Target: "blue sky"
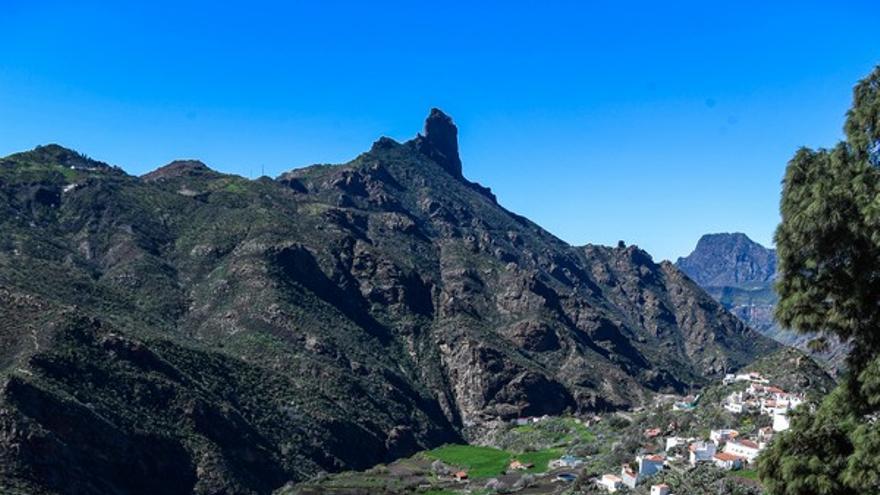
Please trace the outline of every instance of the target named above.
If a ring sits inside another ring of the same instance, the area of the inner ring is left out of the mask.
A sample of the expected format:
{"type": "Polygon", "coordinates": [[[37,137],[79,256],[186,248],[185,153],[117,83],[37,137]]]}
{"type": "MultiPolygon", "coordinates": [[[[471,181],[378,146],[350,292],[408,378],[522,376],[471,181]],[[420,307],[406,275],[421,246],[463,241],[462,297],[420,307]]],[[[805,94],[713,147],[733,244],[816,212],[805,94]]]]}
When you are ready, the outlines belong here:
{"type": "Polygon", "coordinates": [[[638,244],[659,259],[686,255],[704,232],[741,231],[768,245],[778,219],[779,186],[785,164],[798,146],[831,146],[839,139],[853,84],[880,62],[880,6],[875,1],[851,2],[705,2],[412,2],[137,2],[145,5],[122,5],[118,2],[0,1],[0,156],[54,141],[139,174],[177,158],[200,158],[217,170],[255,177],[264,169],[268,176],[311,163],[343,162],[357,155],[383,134],[402,140],[414,136],[431,106],[443,108],[459,125],[465,176],[493,188],[503,206],[525,215],[572,244],[625,242],[638,244]]]}

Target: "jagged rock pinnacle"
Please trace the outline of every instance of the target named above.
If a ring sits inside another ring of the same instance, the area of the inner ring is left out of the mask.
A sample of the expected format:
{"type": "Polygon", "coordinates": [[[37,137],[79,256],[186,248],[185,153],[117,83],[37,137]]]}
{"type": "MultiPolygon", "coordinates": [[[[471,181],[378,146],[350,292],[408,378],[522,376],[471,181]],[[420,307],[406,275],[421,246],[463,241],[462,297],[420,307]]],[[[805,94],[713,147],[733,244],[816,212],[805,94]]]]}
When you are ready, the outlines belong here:
{"type": "Polygon", "coordinates": [[[420,150],[442,166],[447,172],[456,177],[462,177],[462,166],[458,151],[457,134],[457,128],[450,117],[437,108],[433,108],[426,120],[423,139],[420,139],[420,150]]]}

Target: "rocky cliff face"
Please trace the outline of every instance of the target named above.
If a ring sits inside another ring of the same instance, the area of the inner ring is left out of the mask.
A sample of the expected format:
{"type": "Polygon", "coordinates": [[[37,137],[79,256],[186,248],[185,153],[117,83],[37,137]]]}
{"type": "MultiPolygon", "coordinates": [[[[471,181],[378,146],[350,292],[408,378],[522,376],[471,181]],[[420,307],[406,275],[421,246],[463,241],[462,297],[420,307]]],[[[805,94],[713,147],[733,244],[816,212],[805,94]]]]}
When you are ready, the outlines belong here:
{"type": "Polygon", "coordinates": [[[486,421],[529,415],[614,409],[640,403],[656,392],[680,391],[701,385],[778,347],[753,332],[670,264],[656,264],[638,247],[569,246],[531,222],[500,207],[488,189],[463,178],[453,120],[434,109],[423,134],[404,144],[385,138],[348,164],[313,166],[254,181],[216,172],[197,161],[178,161],[139,178],[54,145],[0,159],[0,340],[0,488],[27,493],[261,493],[323,470],[364,467],[447,442],[478,438],[486,421]]]}
{"type": "Polygon", "coordinates": [[[801,334],[781,328],[777,323],[774,315],[777,296],[773,287],[776,275],[776,251],[758,244],[741,233],[704,234],[691,254],[678,260],[675,265],[704,288],[714,298],[748,325],[766,336],[774,339],[783,344],[809,352],[826,363],[834,370],[842,367],[848,347],[834,340],[826,352],[811,352],[806,344],[817,336],[801,334]]]}
{"type": "Polygon", "coordinates": [[[706,234],[700,238],[694,251],[689,255],[676,261],[676,265],[702,287],[732,287],[769,286],[775,277],[776,271],[776,254],[774,250],[766,248],[750,239],[743,233],[706,234]]]}

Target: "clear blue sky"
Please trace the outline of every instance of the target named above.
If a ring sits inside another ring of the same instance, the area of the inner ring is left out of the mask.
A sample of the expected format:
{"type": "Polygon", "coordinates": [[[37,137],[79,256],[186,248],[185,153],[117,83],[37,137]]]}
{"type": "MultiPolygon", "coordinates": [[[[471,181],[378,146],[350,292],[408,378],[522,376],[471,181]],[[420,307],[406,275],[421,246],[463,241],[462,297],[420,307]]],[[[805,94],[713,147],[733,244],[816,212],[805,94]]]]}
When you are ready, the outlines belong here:
{"type": "Polygon", "coordinates": [[[418,132],[430,106],[440,106],[459,124],[465,176],[493,188],[504,206],[531,218],[572,244],[634,242],[661,259],[685,255],[705,232],[740,231],[767,245],[778,220],[779,185],[786,162],[798,146],[830,146],[838,140],[853,84],[880,61],[880,5],[876,2],[726,2],[620,2],[417,2],[176,2],[156,1],[121,7],[119,2],[4,0],[0,2],[0,156],[54,141],[140,174],[176,158],[200,158],[217,170],[255,177],[263,166],[268,176],[315,162],[343,162],[366,150],[380,134],[406,140],[418,132]]]}

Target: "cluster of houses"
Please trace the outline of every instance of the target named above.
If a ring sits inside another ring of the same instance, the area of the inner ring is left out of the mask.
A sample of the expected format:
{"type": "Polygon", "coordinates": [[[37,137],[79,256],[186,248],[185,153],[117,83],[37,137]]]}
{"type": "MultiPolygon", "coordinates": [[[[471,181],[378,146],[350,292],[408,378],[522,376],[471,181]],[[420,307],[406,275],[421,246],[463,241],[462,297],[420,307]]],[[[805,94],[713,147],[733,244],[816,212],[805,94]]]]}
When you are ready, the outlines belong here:
{"type": "Polygon", "coordinates": [[[768,436],[763,428],[758,435],[765,439],[757,441],[740,437],[739,431],[728,429],[712,430],[709,441],[689,439],[688,454],[688,461],[691,466],[711,462],[720,468],[729,470],[740,469],[753,462],[765,447],[772,436],[772,430],[768,436]]]}
{"type": "Polygon", "coordinates": [[[710,462],[723,469],[740,469],[754,462],[760,453],[772,439],[775,432],[787,430],[789,426],[788,413],[804,402],[804,395],[787,393],[781,389],[770,384],[768,380],[757,373],[727,374],[723,383],[749,382],[749,386],[745,390],[731,393],[724,401],[724,408],[733,414],[758,413],[770,416],[773,420],[772,426],[759,429],[754,438],[744,438],[738,431],[730,429],[712,430],[708,441],[690,438],[670,437],[666,439],[666,451],[679,445],[688,444],[688,462],[692,466],[705,462],[710,462]]]}
{"type": "Polygon", "coordinates": [[[746,390],[731,393],[725,400],[724,408],[733,414],[758,413],[769,416],[772,420],[772,431],[783,431],[789,428],[789,422],[788,413],[804,402],[804,395],[788,393],[777,387],[770,385],[768,381],[756,373],[749,373],[737,375],[727,374],[724,380],[725,384],[734,383],[738,381],[749,381],[750,383],[746,390]]]}
{"type": "MultiPolygon", "coordinates": [[[[620,475],[606,474],[596,480],[597,484],[601,486],[611,493],[616,492],[624,487],[634,488],[640,483],[663,470],[665,463],[668,461],[664,455],[656,454],[637,455],[635,465],[626,464],[622,466],[620,475]]],[[[668,495],[668,486],[662,484],[652,486],[651,490],[651,494],[668,495]]]]}
{"type": "MultiPolygon", "coordinates": [[[[624,487],[634,488],[647,479],[661,471],[672,462],[685,462],[693,467],[703,463],[711,463],[722,469],[730,470],[741,469],[754,462],[773,437],[774,433],[788,429],[788,413],[805,401],[803,395],[787,393],[771,384],[758,373],[726,375],[725,384],[746,381],[750,383],[746,390],[732,393],[724,402],[724,408],[735,414],[757,412],[773,417],[773,426],[759,429],[754,438],[744,438],[739,431],[731,429],[719,429],[710,431],[709,440],[671,436],[665,438],[665,454],[646,454],[637,456],[635,464],[622,466],[620,474],[606,474],[595,480],[598,485],[613,493],[624,487]],[[680,446],[686,446],[686,457],[669,452],[680,446]]],[[[673,403],[673,411],[688,411],[695,408],[698,398],[689,397],[673,403]]],[[[665,483],[651,486],[651,495],[669,495],[669,488],[665,483]]],[[[646,439],[655,439],[663,433],[660,428],[649,428],[642,433],[646,439]]]]}
{"type": "MultiPolygon", "coordinates": [[[[709,440],[672,436],[665,439],[665,448],[667,452],[681,445],[687,445],[687,463],[694,467],[701,463],[712,463],[720,468],[728,470],[740,469],[753,462],[772,437],[772,431],[769,427],[759,431],[758,441],[742,438],[738,431],[730,429],[711,430],[709,440]]],[[[619,475],[606,474],[595,481],[611,494],[625,487],[634,488],[642,482],[663,470],[670,462],[684,459],[680,456],[668,456],[664,454],[646,454],[637,456],[634,465],[627,464],[622,467],[619,475]]],[[[661,484],[651,486],[651,494],[668,495],[668,486],[661,484]]],[[[651,439],[655,429],[645,430],[645,435],[651,439]]]]}

